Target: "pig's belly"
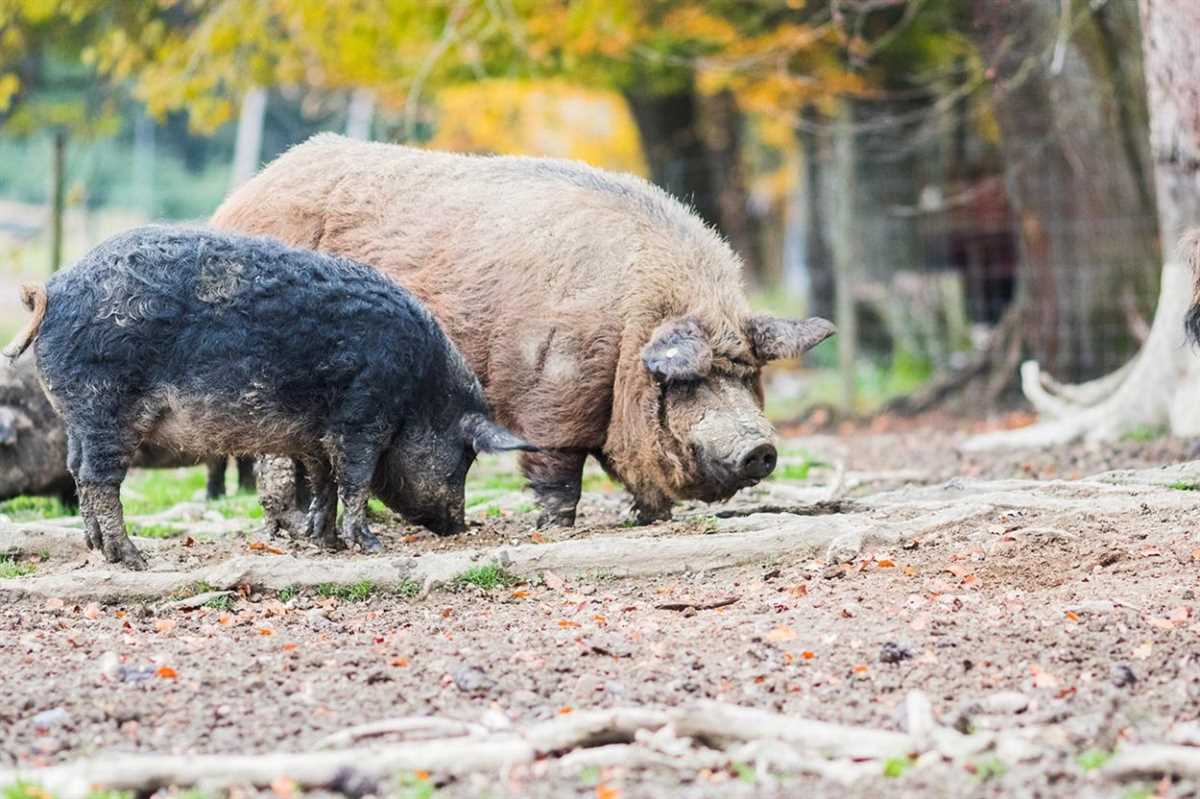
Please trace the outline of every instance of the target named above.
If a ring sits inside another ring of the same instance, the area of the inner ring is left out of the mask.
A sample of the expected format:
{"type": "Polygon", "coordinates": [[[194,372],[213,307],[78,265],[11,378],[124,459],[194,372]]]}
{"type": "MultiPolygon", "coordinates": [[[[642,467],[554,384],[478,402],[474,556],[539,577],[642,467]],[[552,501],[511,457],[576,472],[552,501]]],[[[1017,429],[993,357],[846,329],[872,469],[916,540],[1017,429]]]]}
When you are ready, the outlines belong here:
{"type": "Polygon", "coordinates": [[[319,451],[320,435],[310,420],[292,417],[276,409],[265,405],[250,394],[234,399],[187,395],[173,390],[160,393],[159,400],[146,409],[151,422],[143,437],[143,442],[196,454],[273,455],[293,456],[319,451]]]}

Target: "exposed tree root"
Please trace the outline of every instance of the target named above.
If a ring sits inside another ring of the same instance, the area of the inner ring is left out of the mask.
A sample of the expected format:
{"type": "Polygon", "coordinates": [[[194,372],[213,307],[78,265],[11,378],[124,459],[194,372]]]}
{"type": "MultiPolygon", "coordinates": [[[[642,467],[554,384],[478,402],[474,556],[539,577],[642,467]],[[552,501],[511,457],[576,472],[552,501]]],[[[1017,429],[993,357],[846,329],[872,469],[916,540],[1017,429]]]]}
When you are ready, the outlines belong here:
{"type": "Polygon", "coordinates": [[[1022,448],[1064,444],[1079,440],[1112,440],[1138,428],[1162,428],[1180,436],[1200,434],[1200,409],[1194,399],[1200,392],[1200,359],[1183,341],[1183,322],[1192,293],[1190,268],[1178,256],[1165,263],[1157,310],[1148,336],[1140,353],[1126,365],[1106,377],[1077,386],[1063,385],[1043,374],[1037,362],[1029,361],[1021,367],[1022,391],[1044,420],[1030,427],[976,436],[962,446],[965,451],[980,451],[998,448],[1022,448]]]}
{"type": "Polygon", "coordinates": [[[1195,779],[1200,777],[1200,748],[1190,746],[1168,745],[1141,745],[1121,749],[1101,769],[1102,776],[1116,780],[1151,778],[1167,775],[1195,779]]]}

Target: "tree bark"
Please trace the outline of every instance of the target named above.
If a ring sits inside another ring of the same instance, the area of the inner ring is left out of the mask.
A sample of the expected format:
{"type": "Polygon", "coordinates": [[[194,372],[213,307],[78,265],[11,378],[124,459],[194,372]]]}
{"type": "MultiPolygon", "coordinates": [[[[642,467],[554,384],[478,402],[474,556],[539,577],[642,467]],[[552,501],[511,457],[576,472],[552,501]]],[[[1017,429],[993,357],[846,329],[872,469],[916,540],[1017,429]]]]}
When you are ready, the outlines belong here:
{"type": "Polygon", "coordinates": [[[698,98],[700,114],[698,121],[701,137],[708,152],[708,164],[711,171],[719,228],[742,258],[748,275],[760,285],[767,282],[763,270],[761,231],[757,219],[751,212],[749,204],[749,189],[741,154],[743,120],[733,93],[727,90],[712,96],[698,98]]]}
{"type": "Polygon", "coordinates": [[[65,210],[65,167],[66,131],[59,128],[54,131],[52,145],[51,184],[51,209],[50,272],[57,272],[61,266],[63,258],[63,225],[65,210]]]}
{"type": "Polygon", "coordinates": [[[985,61],[994,69],[993,107],[1001,132],[1009,197],[1014,209],[1022,258],[1017,301],[1023,303],[1026,348],[1044,367],[1071,379],[1091,377],[1112,366],[1111,355],[1132,352],[1137,342],[1127,329],[1117,297],[1129,285],[1141,296],[1153,296],[1159,260],[1153,214],[1148,208],[1143,143],[1130,141],[1128,130],[1137,111],[1126,87],[1112,81],[1121,75],[1122,57],[1105,48],[1136,49],[1136,30],[1107,18],[1098,26],[1093,17],[1077,30],[1062,29],[1059,0],[1014,0],[1005,4],[975,0],[973,35],[985,61]]]}
{"type": "Polygon", "coordinates": [[[758,232],[748,207],[748,194],[740,152],[740,115],[731,94],[702,99],[691,87],[667,94],[626,93],[626,98],[638,128],[652,181],[695,209],[702,218],[720,231],[743,260],[749,275],[758,276],[759,254],[758,232]]]}
{"type": "Polygon", "coordinates": [[[824,318],[832,318],[834,313],[834,273],[827,234],[825,212],[827,201],[823,168],[829,161],[826,138],[817,133],[818,116],[810,105],[803,114],[805,124],[800,127],[799,136],[803,159],[803,199],[804,261],[807,271],[810,304],[808,313],[824,318]]]}
{"type": "Polygon", "coordinates": [[[263,132],[267,100],[267,91],[259,86],[248,90],[242,100],[238,122],[233,163],[230,184],[230,192],[255,174],[258,168],[261,155],[263,132]]]}
{"type": "Polygon", "coordinates": [[[1035,362],[1027,362],[1022,369],[1025,392],[1046,419],[1033,427],[1008,433],[978,437],[967,443],[970,450],[1001,446],[1037,446],[1082,438],[1110,439],[1140,427],[1165,427],[1176,435],[1200,435],[1200,357],[1184,342],[1184,320],[1193,296],[1193,276],[1187,262],[1189,256],[1200,261],[1200,252],[1185,253],[1177,244],[1190,228],[1200,227],[1200,36],[1200,5],[1190,0],[1139,0],[1150,119],[1150,141],[1164,261],[1158,305],[1151,331],[1139,355],[1125,370],[1125,378],[1112,388],[1108,378],[1102,378],[1104,391],[1088,391],[1088,386],[1064,387],[1043,379],[1035,362]]]}

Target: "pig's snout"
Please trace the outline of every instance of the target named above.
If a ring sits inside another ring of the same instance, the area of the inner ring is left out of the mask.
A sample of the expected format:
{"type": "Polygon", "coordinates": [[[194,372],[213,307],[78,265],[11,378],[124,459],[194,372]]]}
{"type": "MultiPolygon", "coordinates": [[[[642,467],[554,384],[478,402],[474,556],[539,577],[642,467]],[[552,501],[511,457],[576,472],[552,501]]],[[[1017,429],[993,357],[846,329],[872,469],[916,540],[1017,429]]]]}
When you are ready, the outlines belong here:
{"type": "Polygon", "coordinates": [[[741,451],[737,457],[735,468],[735,479],[742,483],[750,483],[759,481],[770,475],[776,466],[778,457],[776,448],[769,442],[763,442],[749,447],[741,451]]]}
{"type": "Polygon", "coordinates": [[[438,536],[448,536],[463,533],[467,528],[462,514],[438,514],[420,517],[415,521],[425,527],[438,536]]]}

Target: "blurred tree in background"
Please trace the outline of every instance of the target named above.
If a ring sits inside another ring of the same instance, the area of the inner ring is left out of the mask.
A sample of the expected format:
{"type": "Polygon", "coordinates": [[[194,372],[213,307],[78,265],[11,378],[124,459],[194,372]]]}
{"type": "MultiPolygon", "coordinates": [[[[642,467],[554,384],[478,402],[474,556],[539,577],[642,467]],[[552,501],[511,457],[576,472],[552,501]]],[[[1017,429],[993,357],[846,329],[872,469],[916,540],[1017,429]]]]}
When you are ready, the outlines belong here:
{"type": "Polygon", "coordinates": [[[1025,353],[1069,378],[1098,374],[1132,353],[1148,328],[1159,263],[1138,16],[1130,4],[1076,0],[583,0],[0,0],[0,196],[42,201],[60,209],[78,194],[85,209],[134,208],[149,216],[201,217],[264,160],[319,130],[461,150],[550,154],[641,173],[691,204],[724,234],[746,262],[749,279],[767,303],[802,303],[840,322],[841,405],[855,410],[863,386],[874,400],[910,391],[939,369],[951,375],[906,407],[916,410],[955,394],[988,404],[1012,379],[1025,353]],[[19,166],[26,154],[48,142],[58,179],[19,166]],[[77,191],[66,192],[63,152],[73,153],[77,191]]]}

